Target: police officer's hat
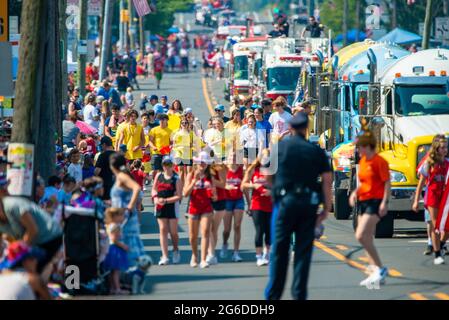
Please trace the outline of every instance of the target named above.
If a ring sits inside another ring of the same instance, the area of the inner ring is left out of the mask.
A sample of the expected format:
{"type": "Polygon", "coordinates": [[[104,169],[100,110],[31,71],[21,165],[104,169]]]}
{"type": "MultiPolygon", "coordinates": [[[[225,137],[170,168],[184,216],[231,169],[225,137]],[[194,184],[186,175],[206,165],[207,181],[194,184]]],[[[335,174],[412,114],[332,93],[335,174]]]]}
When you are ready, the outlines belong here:
{"type": "Polygon", "coordinates": [[[309,121],[308,117],[305,113],[301,112],[300,112],[290,119],[289,123],[293,129],[299,129],[304,128],[308,126],[308,121],[309,121]]]}

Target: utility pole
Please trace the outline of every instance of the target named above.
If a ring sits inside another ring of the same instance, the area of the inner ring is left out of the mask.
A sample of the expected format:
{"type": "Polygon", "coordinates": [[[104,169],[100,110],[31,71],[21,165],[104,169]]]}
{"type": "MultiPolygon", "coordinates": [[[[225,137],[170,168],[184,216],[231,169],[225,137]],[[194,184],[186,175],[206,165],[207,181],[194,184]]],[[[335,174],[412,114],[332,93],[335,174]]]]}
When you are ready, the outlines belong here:
{"type": "Polygon", "coordinates": [[[343,31],[343,46],[346,46],[348,43],[347,35],[348,31],[348,10],[349,12],[348,5],[348,0],[344,0],[343,3],[343,31]]]}
{"type": "Polygon", "coordinates": [[[16,105],[13,119],[14,125],[12,132],[12,142],[21,143],[30,143],[35,145],[34,164],[35,172],[40,174],[45,180],[54,173],[55,146],[55,140],[57,109],[62,108],[56,83],[60,81],[58,64],[59,56],[55,56],[59,47],[59,32],[58,5],[57,1],[35,0],[24,0],[22,5],[21,44],[19,51],[19,66],[16,87],[16,105]]]}
{"type": "Polygon", "coordinates": [[[129,20],[129,31],[128,29],[129,34],[130,46],[131,50],[135,50],[135,41],[136,39],[135,34],[136,26],[135,28],[134,15],[134,11],[133,2],[132,0],[128,0],[128,4],[129,20]]]}
{"type": "Polygon", "coordinates": [[[124,23],[125,25],[124,19],[124,15],[125,5],[124,1],[126,0],[120,0],[120,22],[119,27],[120,27],[119,31],[120,35],[120,42],[119,40],[120,47],[120,51],[122,51],[123,53],[125,41],[124,28],[124,23]]]}
{"type": "Polygon", "coordinates": [[[426,8],[426,12],[424,24],[423,38],[422,41],[422,49],[424,49],[424,50],[429,48],[430,36],[431,31],[432,15],[432,0],[427,0],[426,8]]]}
{"type": "Polygon", "coordinates": [[[67,35],[67,28],[66,24],[67,16],[66,12],[67,4],[67,0],[59,0],[59,22],[60,38],[62,46],[61,49],[64,52],[61,52],[62,57],[61,62],[61,82],[62,86],[61,91],[62,103],[64,107],[68,104],[67,90],[68,76],[67,63],[68,65],[67,56],[67,46],[68,42],[67,35]]]}
{"type": "Polygon", "coordinates": [[[355,41],[358,42],[359,42],[360,24],[360,0],[356,0],[355,3],[356,6],[355,11],[355,30],[356,28],[355,41]]]}
{"type": "Polygon", "coordinates": [[[140,48],[142,55],[145,51],[145,45],[144,34],[143,17],[139,17],[139,24],[140,44],[140,48]]]}
{"type": "Polygon", "coordinates": [[[108,61],[109,61],[111,45],[111,35],[112,17],[114,2],[113,0],[105,0],[105,11],[103,29],[103,36],[101,54],[100,80],[106,79],[107,65],[108,61]]]}
{"type": "Polygon", "coordinates": [[[85,69],[86,71],[87,53],[88,23],[88,0],[79,0],[80,14],[80,27],[78,41],[78,67],[77,76],[78,74],[77,84],[80,89],[80,93],[84,98],[86,91],[85,86],[86,76],[85,69]]]}

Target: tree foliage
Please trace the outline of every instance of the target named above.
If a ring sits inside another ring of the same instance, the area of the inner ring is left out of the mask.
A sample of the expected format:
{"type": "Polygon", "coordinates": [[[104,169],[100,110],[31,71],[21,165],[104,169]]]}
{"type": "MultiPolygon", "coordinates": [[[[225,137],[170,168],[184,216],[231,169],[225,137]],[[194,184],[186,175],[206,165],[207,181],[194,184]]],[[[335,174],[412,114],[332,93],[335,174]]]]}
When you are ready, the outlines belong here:
{"type": "MultiPolygon", "coordinates": [[[[330,1],[327,1],[321,6],[320,11],[320,18],[322,23],[329,28],[333,30],[334,35],[342,33],[343,25],[343,0],[334,0],[330,1]]],[[[356,12],[356,0],[348,0],[348,5],[349,9],[348,16],[348,29],[352,29],[355,28],[356,12]]],[[[361,1],[361,7],[365,7],[365,1],[361,1]]],[[[361,14],[361,19],[363,18],[361,14]]]]}
{"type": "Polygon", "coordinates": [[[173,25],[175,18],[174,14],[179,11],[183,11],[189,8],[194,2],[193,0],[160,0],[156,2],[157,12],[148,15],[144,17],[145,29],[150,30],[152,34],[159,34],[164,36],[167,35],[167,30],[173,25]]]}

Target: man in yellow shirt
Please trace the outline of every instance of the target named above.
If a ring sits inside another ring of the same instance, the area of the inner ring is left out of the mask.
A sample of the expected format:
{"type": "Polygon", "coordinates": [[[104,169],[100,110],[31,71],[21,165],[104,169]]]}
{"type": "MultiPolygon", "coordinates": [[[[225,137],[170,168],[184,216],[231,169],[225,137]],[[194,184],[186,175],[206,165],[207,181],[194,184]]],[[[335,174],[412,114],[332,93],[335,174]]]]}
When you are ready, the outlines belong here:
{"type": "Polygon", "coordinates": [[[149,137],[149,141],[150,147],[152,151],[152,165],[154,176],[158,171],[160,172],[163,170],[162,165],[162,158],[170,153],[171,139],[172,131],[168,127],[168,116],[165,114],[159,114],[158,118],[160,125],[154,128],[150,132],[149,137]]]}
{"type": "Polygon", "coordinates": [[[127,150],[125,157],[129,162],[139,159],[143,158],[142,148],[145,144],[145,139],[143,129],[141,125],[137,124],[138,112],[135,110],[131,110],[128,114],[129,118],[129,122],[123,125],[120,129],[120,134],[118,143],[119,147],[126,144],[127,150]]]}

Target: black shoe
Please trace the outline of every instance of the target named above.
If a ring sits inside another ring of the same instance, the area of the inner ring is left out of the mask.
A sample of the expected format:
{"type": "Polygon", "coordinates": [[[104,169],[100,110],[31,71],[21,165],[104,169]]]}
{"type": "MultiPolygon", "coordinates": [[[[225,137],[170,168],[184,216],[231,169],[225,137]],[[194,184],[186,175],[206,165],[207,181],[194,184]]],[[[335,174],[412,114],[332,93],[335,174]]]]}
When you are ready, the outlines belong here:
{"type": "Polygon", "coordinates": [[[433,252],[433,247],[431,246],[427,246],[426,250],[422,253],[425,255],[431,255],[433,252]]]}

